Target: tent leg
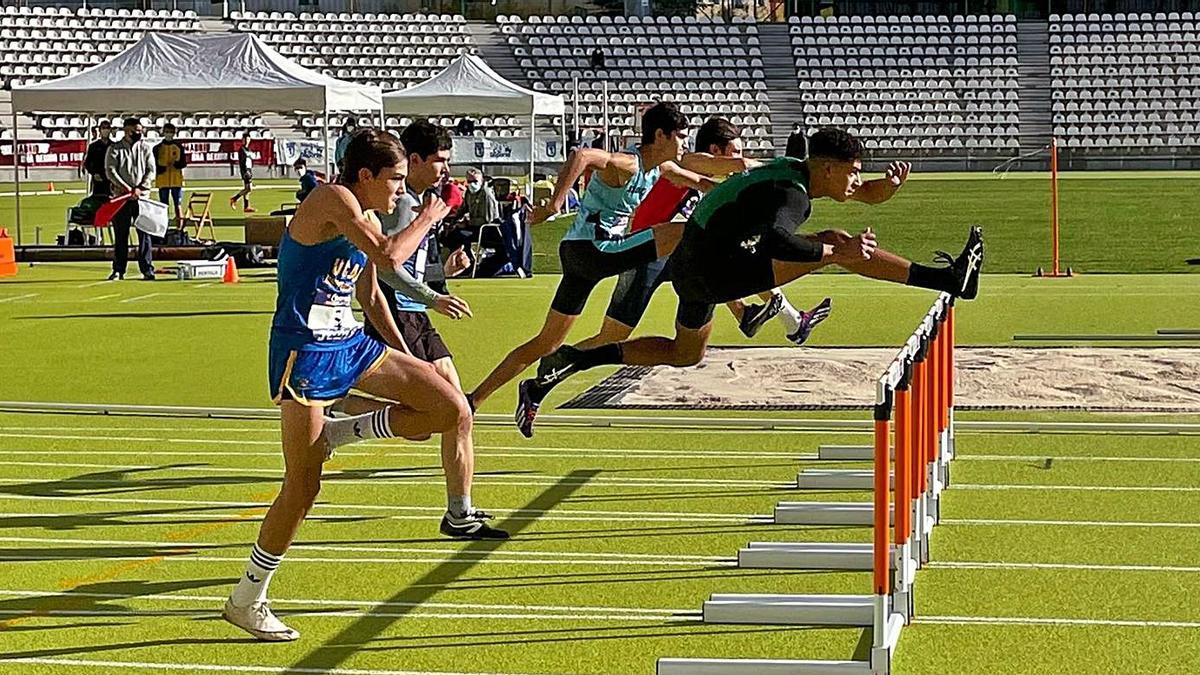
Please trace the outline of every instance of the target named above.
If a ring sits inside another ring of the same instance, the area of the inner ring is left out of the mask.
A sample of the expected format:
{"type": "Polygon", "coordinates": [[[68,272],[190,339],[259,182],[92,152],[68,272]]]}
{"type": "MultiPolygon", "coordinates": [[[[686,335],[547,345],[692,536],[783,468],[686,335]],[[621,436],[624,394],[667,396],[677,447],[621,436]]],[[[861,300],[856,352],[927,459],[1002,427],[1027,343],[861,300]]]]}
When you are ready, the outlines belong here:
{"type": "Polygon", "coordinates": [[[529,178],[527,186],[527,195],[532,203],[535,165],[535,153],[536,149],[535,138],[535,125],[536,117],[531,109],[530,129],[529,168],[529,178]]]}
{"type": "Polygon", "coordinates": [[[20,184],[20,167],[18,118],[15,106],[12,111],[12,124],[13,162],[15,197],[15,215],[16,245],[21,247],[22,243],[21,193],[20,184]]]}
{"type": "Polygon", "coordinates": [[[323,149],[326,166],[326,180],[331,183],[334,178],[334,167],[331,154],[329,140],[329,131],[328,106],[326,105],[324,110],[323,119],[323,149]]]}

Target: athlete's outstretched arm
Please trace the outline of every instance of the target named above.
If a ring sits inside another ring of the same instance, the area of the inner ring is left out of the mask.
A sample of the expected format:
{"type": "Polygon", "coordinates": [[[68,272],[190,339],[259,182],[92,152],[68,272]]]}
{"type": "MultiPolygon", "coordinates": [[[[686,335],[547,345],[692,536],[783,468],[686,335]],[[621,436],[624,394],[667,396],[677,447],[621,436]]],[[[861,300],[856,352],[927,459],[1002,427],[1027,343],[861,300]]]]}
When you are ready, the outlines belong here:
{"type": "Polygon", "coordinates": [[[590,148],[582,148],[574,151],[560,169],[556,179],[555,188],[547,205],[534,208],[531,220],[531,225],[543,222],[562,208],[569,190],[583,174],[586,170],[601,171],[607,168],[612,157],[612,153],[602,150],[590,148]]]}
{"type": "Polygon", "coordinates": [[[877,204],[887,201],[895,195],[907,180],[911,170],[911,164],[907,162],[901,162],[897,161],[890,164],[887,169],[885,177],[864,182],[852,195],[851,199],[869,204],[877,204]]]}
{"type": "Polygon", "coordinates": [[[383,339],[386,344],[405,353],[411,353],[402,336],[388,307],[388,299],[378,283],[375,266],[369,262],[357,281],[355,292],[357,299],[364,313],[383,339]]]}
{"type": "Polygon", "coordinates": [[[696,152],[685,154],[678,164],[683,168],[702,175],[716,177],[721,177],[747,170],[762,165],[759,161],[750,158],[738,157],[720,157],[707,153],[696,152]]]}
{"type": "Polygon", "coordinates": [[[716,182],[704,175],[684,168],[672,161],[668,161],[661,165],[661,175],[672,183],[678,186],[691,188],[703,192],[707,192],[716,186],[716,182]]]}

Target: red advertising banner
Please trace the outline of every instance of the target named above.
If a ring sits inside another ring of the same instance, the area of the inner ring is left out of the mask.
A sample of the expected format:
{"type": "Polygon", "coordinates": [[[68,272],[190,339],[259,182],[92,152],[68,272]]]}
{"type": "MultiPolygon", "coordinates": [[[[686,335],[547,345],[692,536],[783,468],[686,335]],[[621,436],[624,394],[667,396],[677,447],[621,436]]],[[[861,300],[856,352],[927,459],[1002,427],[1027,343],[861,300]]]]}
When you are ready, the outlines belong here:
{"type": "MultiPolygon", "coordinates": [[[[20,145],[20,163],[22,167],[44,168],[53,167],[77,167],[82,164],[86,147],[86,140],[45,140],[29,141],[21,140],[20,145]]],[[[0,167],[13,167],[13,147],[12,140],[0,142],[0,167]]]]}
{"type": "MultiPolygon", "coordinates": [[[[20,145],[21,154],[20,163],[22,167],[34,168],[77,167],[82,164],[88,141],[80,140],[21,140],[20,145]]],[[[190,165],[226,165],[237,164],[238,150],[243,142],[239,139],[183,141],[190,165]]],[[[271,166],[274,161],[274,139],[251,139],[250,144],[255,166],[271,166]]],[[[12,141],[0,142],[0,167],[13,167],[12,141]]]]}
{"type": "MultiPolygon", "coordinates": [[[[222,165],[236,164],[238,159],[238,150],[242,144],[241,139],[187,140],[181,139],[190,165],[222,165]]],[[[254,157],[253,162],[255,166],[271,166],[274,161],[274,139],[251,139],[250,144],[250,149],[254,157]]]]}

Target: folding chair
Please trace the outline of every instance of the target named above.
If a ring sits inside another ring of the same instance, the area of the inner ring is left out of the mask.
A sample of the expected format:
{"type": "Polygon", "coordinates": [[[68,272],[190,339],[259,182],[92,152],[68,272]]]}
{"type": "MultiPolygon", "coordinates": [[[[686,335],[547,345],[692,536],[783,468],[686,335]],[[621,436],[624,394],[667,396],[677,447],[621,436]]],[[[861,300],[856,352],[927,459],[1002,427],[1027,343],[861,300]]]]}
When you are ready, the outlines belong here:
{"type": "Polygon", "coordinates": [[[186,211],[179,229],[184,229],[190,225],[195,227],[194,238],[200,239],[202,229],[206,224],[209,228],[212,241],[216,239],[215,231],[210,213],[212,193],[193,192],[189,194],[186,206],[186,211]]]}

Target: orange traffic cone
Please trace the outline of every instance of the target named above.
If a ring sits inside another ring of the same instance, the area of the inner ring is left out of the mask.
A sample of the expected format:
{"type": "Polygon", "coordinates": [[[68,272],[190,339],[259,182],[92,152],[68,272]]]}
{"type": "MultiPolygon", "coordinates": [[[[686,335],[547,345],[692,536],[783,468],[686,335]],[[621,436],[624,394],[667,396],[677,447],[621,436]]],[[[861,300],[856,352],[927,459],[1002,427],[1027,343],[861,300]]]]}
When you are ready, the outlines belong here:
{"type": "Polygon", "coordinates": [[[17,275],[17,266],[15,258],[15,250],[13,240],[9,237],[6,228],[0,228],[0,277],[13,276],[17,275]]]}
{"type": "Polygon", "coordinates": [[[223,283],[238,283],[240,279],[236,264],[233,257],[231,256],[226,258],[226,266],[223,278],[223,283]]]}
{"type": "Polygon", "coordinates": [[[55,191],[55,187],[53,182],[52,181],[47,183],[47,192],[53,193],[55,191]]]}

